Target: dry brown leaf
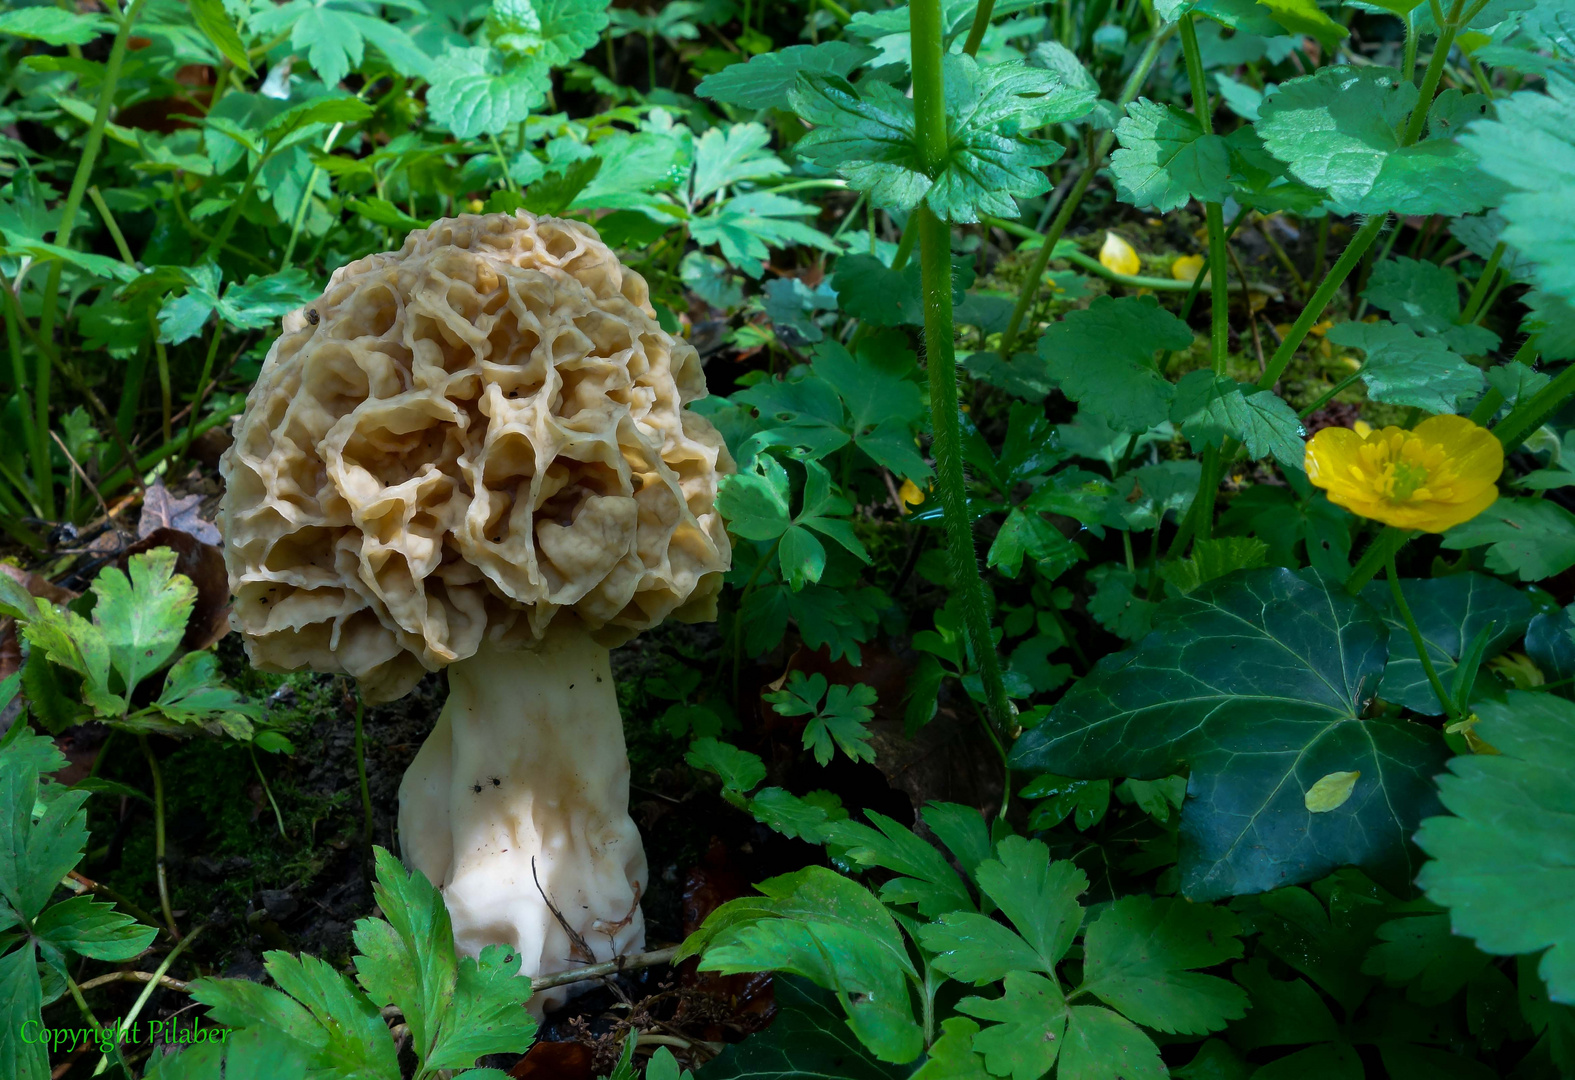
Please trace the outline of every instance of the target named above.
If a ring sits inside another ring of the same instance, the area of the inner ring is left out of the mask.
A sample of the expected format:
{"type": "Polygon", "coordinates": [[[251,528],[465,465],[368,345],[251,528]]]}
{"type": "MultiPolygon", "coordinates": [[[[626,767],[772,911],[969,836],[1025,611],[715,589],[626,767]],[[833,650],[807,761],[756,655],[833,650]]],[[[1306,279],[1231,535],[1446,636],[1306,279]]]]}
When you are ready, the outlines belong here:
{"type": "Polygon", "coordinates": [[[144,491],[142,511],[138,522],[137,537],[142,541],[159,529],[174,529],[184,532],[205,543],[215,545],[221,542],[221,534],[214,524],[202,518],[198,511],[203,500],[201,495],[192,494],[177,498],[160,481],[156,481],[144,491]]]}

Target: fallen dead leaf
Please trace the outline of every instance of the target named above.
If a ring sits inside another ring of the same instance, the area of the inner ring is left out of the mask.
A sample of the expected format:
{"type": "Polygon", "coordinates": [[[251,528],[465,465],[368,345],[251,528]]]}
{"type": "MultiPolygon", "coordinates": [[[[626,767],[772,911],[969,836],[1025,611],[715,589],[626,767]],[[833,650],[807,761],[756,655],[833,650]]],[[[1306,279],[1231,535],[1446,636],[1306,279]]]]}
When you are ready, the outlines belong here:
{"type": "Polygon", "coordinates": [[[144,540],[160,529],[174,529],[187,533],[206,544],[217,545],[223,538],[214,524],[202,518],[198,512],[203,500],[201,495],[191,494],[178,498],[171,494],[161,481],[156,481],[144,491],[143,505],[137,528],[138,540],[144,540]]]}

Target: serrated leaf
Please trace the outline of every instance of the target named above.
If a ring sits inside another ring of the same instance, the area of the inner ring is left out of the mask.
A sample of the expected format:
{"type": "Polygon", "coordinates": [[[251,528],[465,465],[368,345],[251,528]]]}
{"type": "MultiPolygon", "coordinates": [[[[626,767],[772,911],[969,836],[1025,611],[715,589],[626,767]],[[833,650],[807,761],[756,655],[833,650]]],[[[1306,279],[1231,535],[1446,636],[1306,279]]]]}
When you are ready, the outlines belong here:
{"type": "Polygon", "coordinates": [[[0,852],[0,895],[22,919],[33,921],[44,908],[59,882],[80,860],[87,838],[86,815],[80,811],[89,794],[84,791],[66,791],[48,801],[40,818],[32,820],[39,794],[38,775],[32,761],[7,756],[0,771],[0,852]]]}
{"type": "Polygon", "coordinates": [[[534,1039],[537,1023],[524,1006],[531,995],[531,980],[518,976],[521,963],[519,952],[510,945],[485,945],[478,958],[460,957],[453,999],[432,1052],[425,1062],[428,1069],[470,1069],[479,1057],[490,1054],[526,1052],[534,1039]]]}
{"type": "Polygon", "coordinates": [[[1169,898],[1130,896],[1117,900],[1089,927],[1084,940],[1084,980],[1080,989],[1087,990],[1135,1022],[1165,1033],[1201,1034],[1222,1028],[1245,1013],[1248,999],[1240,988],[1223,979],[1193,971],[1242,956],[1240,920],[1227,909],[1169,898]]]}
{"type": "Polygon", "coordinates": [[[0,956],[0,1074],[19,1080],[47,1080],[51,1075],[47,1042],[40,1038],[23,1039],[24,1024],[39,1023],[42,1007],[42,995],[35,950],[29,944],[0,956]]]}
{"type": "Polygon", "coordinates": [[[1085,551],[1037,513],[1014,507],[1010,512],[987,552],[987,565],[1013,578],[1017,576],[1025,559],[1030,559],[1039,564],[1047,577],[1054,578],[1085,557],[1085,551]]]}
{"type": "Polygon", "coordinates": [[[1150,208],[1162,212],[1178,209],[1192,199],[1220,202],[1230,193],[1230,154],[1224,137],[1205,133],[1194,114],[1141,97],[1127,106],[1127,114],[1114,128],[1121,147],[1112,155],[1110,165],[1122,200],[1140,208],[1150,208]]]}
{"type": "Polygon", "coordinates": [[[1058,982],[1025,972],[1015,971],[1005,975],[1003,996],[991,999],[970,997],[958,1001],[957,1010],[979,1019],[998,1021],[973,1036],[972,1048],[984,1056],[989,1072],[996,1076],[1010,1076],[1014,1080],[1041,1080],[1054,1065],[1064,1034],[1067,1018],[1065,998],[1058,982]]]}
{"type": "Polygon", "coordinates": [[[1332,204],[1342,213],[1470,214],[1500,200],[1503,185],[1478,169],[1476,156],[1448,137],[1430,137],[1403,148],[1399,136],[1418,97],[1416,87],[1390,68],[1336,66],[1280,84],[1280,91],[1263,103],[1256,129],[1268,151],[1289,165],[1291,174],[1305,183],[1327,190],[1332,204]]]}
{"type": "Polygon", "coordinates": [[[874,49],[839,40],[831,40],[815,45],[795,45],[754,56],[744,63],[732,65],[703,79],[694,91],[700,96],[748,109],[789,109],[789,95],[801,71],[829,73],[845,77],[877,55],[874,49]]]}
{"type": "Polygon", "coordinates": [[[964,1017],[951,1017],[941,1022],[942,1033],[929,1048],[927,1056],[920,1068],[914,1072],[912,1080],[992,1080],[982,1057],[973,1050],[973,1041],[979,1030],[979,1025],[964,1017]]]}
{"type": "Polygon", "coordinates": [[[768,149],[771,133],[760,123],[746,123],[708,129],[695,143],[693,170],[689,198],[692,203],[700,202],[724,188],[741,182],[778,176],[789,171],[788,165],[768,149]]]}
{"type": "Polygon", "coordinates": [[[892,270],[872,254],[854,254],[838,259],[832,281],[841,310],[869,325],[879,327],[910,325],[921,325],[923,320],[919,260],[909,260],[902,270],[892,270]]]}
{"type": "Polygon", "coordinates": [[[1258,459],[1272,455],[1282,468],[1303,471],[1305,453],[1304,430],[1294,409],[1271,390],[1261,390],[1249,384],[1241,384],[1232,379],[1215,377],[1211,371],[1199,370],[1187,374],[1176,384],[1170,418],[1178,424],[1197,452],[1206,445],[1221,446],[1227,436],[1243,444],[1251,458],[1258,459]]]}
{"type": "Polygon", "coordinates": [[[93,622],[104,634],[112,667],[121,678],[128,695],[145,677],[163,666],[178,648],[198,592],[189,578],[174,572],[176,554],[168,548],[157,548],[132,556],[128,562],[129,576],[114,567],[106,568],[95,578],[92,589],[98,599],[93,611],[93,622]]]}
{"type": "Polygon", "coordinates": [[[1057,1075],[1060,1080],[1164,1080],[1168,1072],[1153,1041],[1130,1022],[1111,1010],[1095,1006],[1073,1006],[1068,1012],[1068,1022],[1057,1075]]]}
{"type": "Polygon", "coordinates": [[[1568,875],[1570,836],[1566,822],[1575,809],[1568,777],[1575,764],[1575,705],[1553,695],[1514,691],[1502,702],[1479,702],[1475,732],[1499,752],[1495,755],[1464,755],[1449,762],[1449,774],[1439,777],[1440,796],[1450,815],[1428,818],[1417,833],[1417,843],[1434,859],[1423,867],[1418,882],[1431,900],[1449,908],[1454,931],[1473,939],[1481,950],[1497,955],[1543,952],[1538,968],[1552,1001],[1575,1003],[1575,905],[1564,882],[1568,875]]]}
{"type": "Polygon", "coordinates": [[[1076,777],[1157,779],[1190,769],[1189,797],[1181,812],[1181,892],[1195,901],[1254,892],[1319,877],[1342,865],[1357,865],[1399,889],[1412,878],[1417,859],[1404,838],[1435,803],[1430,779],[1446,756],[1437,732],[1403,720],[1363,717],[1383,670],[1388,632],[1376,610],[1311,572],[1263,568],[1220,579],[1161,606],[1155,617],[1155,631],[1134,650],[1107,658],[1063,697],[1045,722],[1023,733],[1012,753],[1012,766],[1076,777]],[[1363,778],[1349,802],[1332,813],[1312,815],[1304,808],[1305,791],[1322,776],[1334,771],[1360,771],[1363,778]],[[1261,722],[1266,701],[1273,701],[1273,725],[1261,722]]]}
{"type": "MultiPolygon", "coordinates": [[[[1402,579],[1403,594],[1421,632],[1435,671],[1446,688],[1450,687],[1462,654],[1481,633],[1492,628],[1482,660],[1496,656],[1524,633],[1533,613],[1532,605],[1524,594],[1495,578],[1473,572],[1428,579],[1402,579]]],[[[1378,695],[1423,715],[1442,715],[1443,709],[1423,669],[1407,628],[1394,608],[1388,582],[1373,582],[1364,589],[1363,597],[1382,613],[1390,628],[1389,656],[1378,695]]]]}
{"type": "Polygon", "coordinates": [[[1448,913],[1424,914],[1390,920],[1377,928],[1378,942],[1370,950],[1362,967],[1364,973],[1382,977],[1388,984],[1406,986],[1408,999],[1420,1005],[1440,1005],[1452,998],[1480,971],[1491,962],[1489,958],[1473,946],[1469,939],[1452,933],[1448,913]]]}
{"type": "Polygon", "coordinates": [[[1485,567],[1491,572],[1529,582],[1551,577],[1575,565],[1575,516],[1558,504],[1545,499],[1501,498],[1475,518],[1451,529],[1443,535],[1442,547],[1459,551],[1488,544],[1485,567]]]}
{"type": "Polygon", "coordinates": [[[799,244],[835,253],[839,250],[829,237],[805,221],[819,215],[818,207],[767,191],[755,191],[719,202],[714,212],[692,219],[690,223],[691,236],[702,246],[718,245],[727,261],[754,276],[759,274],[750,266],[769,260],[770,249],[799,244]]]}
{"type": "Polygon", "coordinates": [[[308,955],[295,956],[276,950],[264,954],[265,968],[279,987],[308,1010],[325,1038],[317,1049],[315,1062],[339,1074],[369,1080],[394,1074],[398,1069],[393,1042],[376,1006],[346,976],[321,959],[308,955]]]}
{"type": "Polygon", "coordinates": [[[790,838],[799,838],[814,844],[824,844],[828,838],[828,828],[836,822],[845,820],[848,815],[837,796],[824,790],[812,791],[802,797],[796,796],[779,787],[767,787],[758,791],[748,802],[748,811],[760,822],[790,838]]]}
{"type": "Polygon", "coordinates": [[[1346,322],[1329,329],[1327,340],[1342,346],[1361,349],[1367,355],[1361,373],[1371,399],[1385,403],[1420,408],[1435,414],[1454,412],[1460,397],[1480,393],[1485,382],[1481,370],[1449,350],[1440,338],[1423,338],[1408,327],[1391,323],[1346,322]]]}
{"type": "Polygon", "coordinates": [[[376,880],[372,889],[384,919],[361,919],[352,934],[359,951],[357,958],[357,979],[375,1006],[398,1005],[410,1029],[413,1048],[422,1059],[434,1052],[450,1002],[454,999],[458,970],[450,918],[437,890],[420,872],[408,872],[386,849],[375,847],[376,880]]]}
{"type": "Polygon", "coordinates": [[[706,737],[693,742],[685,757],[686,762],[696,769],[713,773],[722,779],[724,787],[741,794],[749,792],[765,779],[766,771],[763,761],[758,756],[711,737],[706,737]]]}
{"type": "Polygon", "coordinates": [[[20,38],[40,41],[49,46],[83,45],[114,29],[114,24],[102,16],[84,14],[51,6],[41,5],[18,8],[0,14],[0,33],[20,38]]]}
{"type": "Polygon", "coordinates": [[[870,810],[866,815],[876,828],[851,821],[844,821],[827,827],[824,831],[831,841],[846,849],[845,857],[861,867],[879,866],[900,875],[883,883],[879,892],[883,901],[895,904],[914,904],[922,916],[932,918],[949,912],[974,910],[975,904],[966,886],[938,850],[898,822],[870,810]]]}
{"type": "Polygon", "coordinates": [[[1191,554],[1188,558],[1160,566],[1159,573],[1163,579],[1182,593],[1187,593],[1204,583],[1241,569],[1254,569],[1267,565],[1268,545],[1253,537],[1226,537],[1195,541],[1191,554]]]}
{"type": "Polygon", "coordinates": [[[1458,325],[1460,315],[1459,282],[1453,271],[1433,263],[1398,256],[1376,264],[1362,295],[1367,300],[1390,313],[1394,321],[1408,326],[1418,333],[1437,337],[1449,348],[1465,355],[1486,355],[1498,346],[1498,336],[1482,327],[1458,325]]]}
{"type": "Polygon", "coordinates": [[[1142,432],[1166,420],[1174,389],[1155,368],[1156,352],[1184,349],[1192,344],[1192,332],[1186,323],[1158,306],[1152,297],[1098,297],[1087,309],[1071,311],[1041,337],[1036,349],[1064,394],[1120,431],[1142,432]]]}
{"type": "Polygon", "coordinates": [[[724,1049],[722,1054],[705,1066],[706,1080],[906,1080],[911,1069],[889,1066],[875,1059],[842,1019],[835,995],[802,978],[777,974],[773,986],[778,1015],[768,1028],[724,1049]]]}
{"type": "Polygon", "coordinates": [[[126,961],[140,955],[158,934],[157,928],[141,926],[132,917],[115,910],[114,905],[95,901],[89,895],[71,897],[46,909],[35,921],[33,931],[38,938],[59,949],[95,959],[110,961],[126,961]]]}
{"type": "Polygon", "coordinates": [[[535,107],[543,101],[550,83],[550,71],[538,61],[526,59],[504,67],[490,49],[479,47],[451,47],[431,62],[429,73],[428,105],[434,120],[462,139],[497,134],[525,119],[535,107]]]}

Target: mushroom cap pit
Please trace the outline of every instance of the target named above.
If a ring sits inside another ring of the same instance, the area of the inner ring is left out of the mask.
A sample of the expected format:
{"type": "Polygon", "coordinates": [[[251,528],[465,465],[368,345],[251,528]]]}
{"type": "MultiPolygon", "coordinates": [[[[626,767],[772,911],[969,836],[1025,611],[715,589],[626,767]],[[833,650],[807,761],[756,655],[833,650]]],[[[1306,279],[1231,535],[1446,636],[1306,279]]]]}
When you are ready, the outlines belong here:
{"type": "Polygon", "coordinates": [[[590,226],[521,212],[445,219],[411,234],[398,252],[371,255],[336,270],[320,299],[286,316],[220,465],[226,486],[219,518],[234,601],[233,617],[255,666],[265,670],[342,672],[358,679],[369,701],[387,701],[407,693],[423,673],[474,655],[483,638],[539,640],[556,617],[573,616],[611,646],[666,619],[714,619],[716,594],[730,561],[729,541],[715,504],[719,480],[734,464],[712,424],[683,406],[707,393],[697,352],[658,326],[643,278],[623,266],[590,226]]]}

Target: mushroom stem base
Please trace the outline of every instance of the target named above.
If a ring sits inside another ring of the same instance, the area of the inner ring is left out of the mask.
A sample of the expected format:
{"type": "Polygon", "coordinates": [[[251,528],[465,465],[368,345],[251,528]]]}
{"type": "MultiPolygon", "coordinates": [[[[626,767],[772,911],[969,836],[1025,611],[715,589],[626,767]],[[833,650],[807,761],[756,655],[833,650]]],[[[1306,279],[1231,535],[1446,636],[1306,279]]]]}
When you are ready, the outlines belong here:
{"type": "MultiPolygon", "coordinates": [[[[639,902],[649,876],[641,838],[628,812],[629,767],[608,652],[579,627],[554,627],[534,650],[511,650],[487,643],[472,657],[448,667],[450,690],[441,718],[404,777],[400,792],[399,829],[404,860],[441,887],[452,919],[456,944],[462,954],[476,955],[488,944],[512,945],[522,957],[521,973],[531,976],[561,972],[641,949],[645,928],[639,902]]],[[[537,995],[530,1004],[535,1012],[561,1004],[572,988],[562,986],[537,995]]]]}

